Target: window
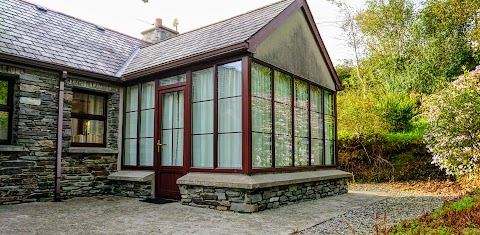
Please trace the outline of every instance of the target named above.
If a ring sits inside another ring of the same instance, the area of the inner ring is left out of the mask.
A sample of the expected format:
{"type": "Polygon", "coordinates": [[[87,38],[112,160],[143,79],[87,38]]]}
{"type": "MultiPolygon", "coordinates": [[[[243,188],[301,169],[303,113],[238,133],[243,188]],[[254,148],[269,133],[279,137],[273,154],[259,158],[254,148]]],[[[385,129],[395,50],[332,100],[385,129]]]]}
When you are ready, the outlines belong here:
{"type": "Polygon", "coordinates": [[[12,134],[12,126],[13,104],[13,79],[5,77],[0,77],[0,144],[11,144],[12,134]]]}
{"type": "Polygon", "coordinates": [[[252,63],[251,75],[252,93],[251,105],[252,109],[252,164],[253,168],[317,166],[322,165],[335,165],[335,115],[334,92],[323,89],[311,83],[290,75],[256,63],[252,63]]]}
{"type": "Polygon", "coordinates": [[[106,109],[107,95],[88,91],[73,90],[73,98],[71,115],[72,125],[71,129],[72,133],[72,146],[81,146],[104,147],[106,146],[106,142],[105,138],[106,132],[106,123],[107,119],[106,114],[106,109]]]}
{"type": "Polygon", "coordinates": [[[211,68],[192,72],[192,167],[215,168],[242,168],[242,77],[241,62],[234,62],[215,67],[217,71],[211,68]]]}
{"type": "MultiPolygon", "coordinates": [[[[123,166],[134,167],[153,167],[154,161],[154,154],[156,150],[156,145],[154,137],[155,99],[155,81],[152,81],[135,85],[126,88],[125,103],[124,132],[124,141],[123,166]]],[[[164,78],[159,80],[159,86],[168,86],[186,82],[186,73],[164,78]]],[[[165,97],[164,101],[171,105],[176,104],[182,104],[179,100],[183,100],[183,92],[181,97],[177,97],[171,96],[165,97]]],[[[162,141],[167,141],[169,138],[162,138],[162,141]]],[[[174,134],[175,139],[181,138],[174,134]]],[[[180,164],[180,162],[174,162],[173,164],[180,164]]],[[[165,147],[165,152],[169,149],[165,147]]],[[[181,133],[178,129],[176,132],[181,133]]],[[[182,161],[182,158],[177,159],[182,161]]],[[[163,105],[167,107],[166,103],[163,105]]]]}

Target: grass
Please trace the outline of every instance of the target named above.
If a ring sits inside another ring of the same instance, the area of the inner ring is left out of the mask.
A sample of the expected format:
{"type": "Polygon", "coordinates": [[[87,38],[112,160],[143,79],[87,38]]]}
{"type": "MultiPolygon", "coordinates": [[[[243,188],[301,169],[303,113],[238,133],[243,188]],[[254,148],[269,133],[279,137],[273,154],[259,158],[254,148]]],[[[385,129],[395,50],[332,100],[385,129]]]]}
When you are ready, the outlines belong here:
{"type": "Polygon", "coordinates": [[[480,190],[478,189],[468,195],[451,202],[447,203],[443,206],[437,209],[433,213],[426,214],[419,218],[414,220],[404,222],[398,226],[393,228],[386,234],[399,235],[436,234],[444,235],[457,234],[480,234],[480,190]]]}

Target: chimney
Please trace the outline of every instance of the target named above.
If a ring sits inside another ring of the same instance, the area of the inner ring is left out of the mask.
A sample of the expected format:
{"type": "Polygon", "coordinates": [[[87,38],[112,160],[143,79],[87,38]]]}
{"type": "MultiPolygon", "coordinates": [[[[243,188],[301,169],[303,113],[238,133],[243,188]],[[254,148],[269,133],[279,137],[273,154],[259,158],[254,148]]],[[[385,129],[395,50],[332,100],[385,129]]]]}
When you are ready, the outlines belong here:
{"type": "Polygon", "coordinates": [[[178,35],[178,32],[162,25],[162,19],[160,18],[156,18],[154,23],[154,27],[149,29],[142,32],[141,33],[143,36],[142,40],[152,43],[158,43],[158,42],[166,40],[175,36],[178,35]]]}

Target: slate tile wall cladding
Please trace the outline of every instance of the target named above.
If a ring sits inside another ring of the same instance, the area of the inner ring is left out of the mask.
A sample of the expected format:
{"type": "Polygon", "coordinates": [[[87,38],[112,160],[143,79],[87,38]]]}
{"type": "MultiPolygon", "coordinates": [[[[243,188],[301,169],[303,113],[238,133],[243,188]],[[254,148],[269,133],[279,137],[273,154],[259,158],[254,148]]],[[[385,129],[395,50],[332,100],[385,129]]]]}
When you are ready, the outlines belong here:
{"type": "MultiPolygon", "coordinates": [[[[0,65],[0,73],[13,74],[18,75],[15,84],[14,98],[13,145],[25,149],[21,151],[10,151],[4,146],[0,146],[0,204],[7,204],[38,201],[49,201],[53,200],[55,181],[56,138],[58,105],[58,74],[0,65]]],[[[88,81],[84,81],[74,78],[69,78],[65,85],[65,98],[63,135],[62,178],[61,182],[62,197],[67,198],[75,196],[89,196],[107,194],[111,194],[111,184],[107,179],[108,174],[117,170],[117,154],[70,154],[66,152],[70,144],[71,130],[71,108],[73,96],[72,89],[74,87],[108,93],[107,147],[114,150],[118,149],[117,142],[119,105],[120,99],[120,87],[88,81]]]]}
{"type": "Polygon", "coordinates": [[[154,182],[149,181],[143,182],[137,182],[131,181],[133,182],[125,181],[112,181],[112,191],[113,195],[126,197],[141,198],[151,198],[152,196],[152,190],[153,190],[152,186],[154,182]]]}
{"type": "Polygon", "coordinates": [[[348,192],[347,188],[348,178],[336,179],[296,184],[273,187],[253,190],[230,188],[218,188],[201,186],[187,185],[180,185],[180,192],[182,196],[181,201],[183,205],[188,205],[198,207],[214,209],[224,211],[232,211],[245,213],[249,213],[261,211],[268,209],[272,209],[298,202],[318,199],[329,196],[344,194],[348,192]]]}

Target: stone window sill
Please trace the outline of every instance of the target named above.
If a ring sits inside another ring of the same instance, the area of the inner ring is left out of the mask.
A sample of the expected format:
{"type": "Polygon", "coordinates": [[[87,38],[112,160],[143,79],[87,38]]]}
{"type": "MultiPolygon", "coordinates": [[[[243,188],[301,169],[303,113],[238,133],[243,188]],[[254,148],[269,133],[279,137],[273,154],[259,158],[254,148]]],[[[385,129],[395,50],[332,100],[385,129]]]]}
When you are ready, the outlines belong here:
{"type": "Polygon", "coordinates": [[[28,149],[22,146],[8,145],[0,145],[0,152],[25,152],[29,151],[28,149]]]}
{"type": "Polygon", "coordinates": [[[69,153],[74,153],[93,154],[117,154],[118,152],[118,150],[116,150],[108,148],[101,148],[83,147],[71,147],[67,149],[68,154],[69,153]]]}
{"type": "Polygon", "coordinates": [[[139,182],[146,182],[150,181],[154,179],[154,172],[152,171],[117,171],[119,172],[114,172],[109,175],[108,178],[110,180],[124,181],[139,182]]]}

